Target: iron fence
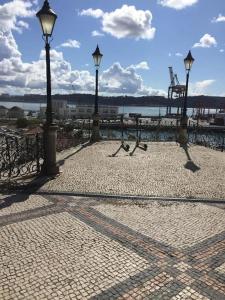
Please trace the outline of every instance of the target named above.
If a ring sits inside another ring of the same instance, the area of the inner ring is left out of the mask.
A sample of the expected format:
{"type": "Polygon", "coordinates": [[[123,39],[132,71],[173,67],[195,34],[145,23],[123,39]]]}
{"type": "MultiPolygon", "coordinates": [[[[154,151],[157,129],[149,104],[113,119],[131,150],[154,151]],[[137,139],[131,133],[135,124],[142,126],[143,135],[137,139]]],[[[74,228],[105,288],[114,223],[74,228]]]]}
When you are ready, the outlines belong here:
{"type": "Polygon", "coordinates": [[[208,130],[203,130],[202,128],[198,128],[189,133],[189,143],[211,148],[215,150],[218,150],[223,152],[225,149],[225,129],[224,131],[220,130],[222,131],[208,130]]]}
{"type": "MultiPolygon", "coordinates": [[[[147,142],[178,142],[180,124],[178,119],[174,122],[168,121],[162,123],[160,119],[149,121],[147,118],[143,120],[139,118],[138,123],[134,120],[129,123],[127,122],[121,123],[121,118],[115,118],[113,119],[106,119],[100,120],[100,135],[103,140],[119,140],[121,139],[129,141],[136,141],[137,139],[147,142]]],[[[215,128],[196,126],[196,124],[189,124],[188,129],[188,137],[189,143],[209,147],[216,150],[224,151],[225,147],[225,128],[215,128]]],[[[77,131],[82,131],[82,139],[89,139],[92,131],[92,122],[90,118],[85,120],[78,120],[74,125],[77,131]]],[[[72,146],[80,142],[70,138],[72,137],[66,138],[64,133],[64,138],[58,143],[71,145],[72,146]],[[64,141],[64,139],[68,139],[68,141],[64,141]]]]}
{"type": "MultiPolygon", "coordinates": [[[[108,123],[108,127],[106,124],[101,127],[101,135],[103,139],[108,140],[119,140],[123,135],[123,140],[134,141],[138,139],[147,142],[178,142],[179,130],[179,126],[162,126],[164,125],[152,126],[140,125],[135,128],[134,126],[124,126],[123,128],[118,123],[115,129],[115,124],[108,123]],[[122,130],[124,131],[122,135],[122,130]]],[[[217,150],[224,151],[225,147],[225,130],[219,128],[215,129],[206,128],[202,127],[188,127],[188,142],[192,144],[200,145],[211,148],[217,150]]]]}
{"type": "Polygon", "coordinates": [[[4,180],[10,178],[14,178],[31,174],[36,174],[40,172],[42,157],[43,159],[43,142],[42,135],[37,134],[35,135],[27,136],[25,137],[9,135],[1,135],[0,138],[0,180],[4,180]]]}
{"type": "MultiPolygon", "coordinates": [[[[8,179],[14,179],[28,175],[35,175],[41,173],[41,166],[43,162],[44,157],[43,136],[41,133],[35,135],[21,136],[17,136],[10,134],[0,134],[0,181],[4,181],[8,179]]],[[[56,151],[59,152],[76,146],[84,142],[89,139],[89,134],[84,131],[86,130],[75,130],[71,132],[68,132],[61,128],[57,131],[56,151]]]]}
{"type": "Polygon", "coordinates": [[[76,146],[87,141],[90,137],[88,133],[83,129],[79,129],[71,131],[68,132],[63,129],[59,129],[57,133],[56,151],[59,152],[76,146]]]}

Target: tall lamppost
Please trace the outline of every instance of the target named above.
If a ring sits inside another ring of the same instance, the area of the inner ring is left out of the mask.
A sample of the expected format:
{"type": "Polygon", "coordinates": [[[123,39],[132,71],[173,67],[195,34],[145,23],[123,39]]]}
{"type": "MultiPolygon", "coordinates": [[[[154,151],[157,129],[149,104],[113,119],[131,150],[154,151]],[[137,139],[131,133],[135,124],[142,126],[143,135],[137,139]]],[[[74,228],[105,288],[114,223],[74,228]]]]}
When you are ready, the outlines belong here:
{"type": "Polygon", "coordinates": [[[98,71],[100,66],[101,60],[103,56],[100,51],[98,45],[97,45],[96,49],[92,55],[93,56],[94,62],[96,69],[96,74],[95,93],[95,104],[93,118],[93,127],[92,132],[91,141],[95,142],[100,140],[99,127],[99,122],[98,103],[98,71]]]}
{"type": "Polygon", "coordinates": [[[180,144],[187,144],[188,139],[187,132],[187,124],[188,120],[187,113],[187,99],[188,91],[189,77],[189,73],[191,69],[194,59],[192,56],[191,52],[190,50],[187,56],[184,60],[184,62],[186,73],[186,81],[185,96],[183,106],[183,110],[181,119],[181,123],[179,135],[179,140],[180,144]]]}
{"type": "Polygon", "coordinates": [[[44,162],[42,168],[42,173],[46,175],[55,175],[59,173],[59,168],[56,163],[56,138],[57,126],[53,122],[52,104],[51,93],[51,82],[50,59],[50,43],[49,39],[52,35],[52,34],[57,16],[54,12],[50,7],[49,2],[45,0],[43,6],[40,11],[36,15],[40,22],[42,28],[43,34],[43,38],[45,42],[46,58],[46,67],[47,89],[47,99],[46,118],[46,122],[44,125],[44,162]]]}

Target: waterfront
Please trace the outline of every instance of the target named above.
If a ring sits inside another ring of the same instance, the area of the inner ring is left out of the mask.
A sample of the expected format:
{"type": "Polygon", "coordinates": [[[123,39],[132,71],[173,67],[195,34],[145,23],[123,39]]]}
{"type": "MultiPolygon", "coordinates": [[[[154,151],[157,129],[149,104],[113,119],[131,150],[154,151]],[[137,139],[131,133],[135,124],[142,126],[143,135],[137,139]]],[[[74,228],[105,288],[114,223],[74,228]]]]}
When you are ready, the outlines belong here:
{"type": "MultiPolygon", "coordinates": [[[[137,113],[148,116],[165,116],[166,112],[166,107],[157,107],[137,106],[119,106],[119,113],[127,114],[132,113],[137,113]]],[[[45,103],[41,103],[11,102],[0,102],[0,105],[2,105],[6,107],[6,108],[10,108],[14,106],[17,106],[21,108],[25,111],[33,111],[37,112],[40,111],[41,107],[45,107],[46,105],[45,103]]],[[[190,117],[191,116],[193,112],[193,108],[188,108],[187,113],[190,117]]],[[[177,112],[177,108],[176,107],[172,107],[170,112],[175,114],[177,112]]],[[[214,113],[217,111],[214,109],[210,109],[210,113],[214,113]]],[[[70,107],[74,107],[77,105],[73,105],[69,104],[70,107]]]]}

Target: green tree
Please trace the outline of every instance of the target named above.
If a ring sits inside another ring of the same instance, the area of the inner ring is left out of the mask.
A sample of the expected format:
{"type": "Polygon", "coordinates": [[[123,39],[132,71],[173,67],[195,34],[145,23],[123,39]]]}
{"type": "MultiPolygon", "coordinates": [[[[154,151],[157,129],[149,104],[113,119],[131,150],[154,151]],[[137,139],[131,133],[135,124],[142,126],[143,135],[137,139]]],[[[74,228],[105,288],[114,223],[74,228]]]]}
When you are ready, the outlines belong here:
{"type": "Polygon", "coordinates": [[[29,125],[29,121],[27,119],[23,118],[18,118],[16,122],[17,129],[18,128],[25,128],[29,125]]]}

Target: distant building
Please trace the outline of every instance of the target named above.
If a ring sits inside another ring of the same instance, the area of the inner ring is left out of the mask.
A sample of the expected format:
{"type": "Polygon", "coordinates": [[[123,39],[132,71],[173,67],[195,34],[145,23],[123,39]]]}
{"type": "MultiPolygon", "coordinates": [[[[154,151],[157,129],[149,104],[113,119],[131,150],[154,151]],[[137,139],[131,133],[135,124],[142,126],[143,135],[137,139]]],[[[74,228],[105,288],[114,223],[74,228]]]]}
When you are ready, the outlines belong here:
{"type": "MultiPolygon", "coordinates": [[[[52,112],[54,113],[53,118],[60,119],[65,119],[69,117],[69,108],[67,104],[67,100],[54,100],[56,99],[52,100],[52,112]]],[[[40,108],[40,117],[42,118],[46,118],[46,106],[40,108]]]]}
{"type": "MultiPolygon", "coordinates": [[[[76,107],[74,108],[70,108],[70,114],[69,112],[70,118],[90,118],[93,116],[94,110],[94,106],[92,105],[76,105],[76,107]]],[[[100,105],[99,108],[99,114],[101,118],[109,118],[116,117],[118,114],[118,107],[116,106],[106,106],[100,105]]]]}
{"type": "MultiPolygon", "coordinates": [[[[69,107],[66,100],[52,100],[52,110],[54,114],[54,118],[59,119],[66,119],[71,118],[69,119],[84,118],[92,118],[94,111],[94,106],[92,105],[76,105],[76,107],[69,107]]],[[[99,114],[101,118],[109,118],[116,117],[118,114],[118,107],[116,106],[106,106],[100,105],[99,108],[99,114]]],[[[41,118],[45,118],[46,107],[41,107],[40,110],[40,116],[41,118]]]]}
{"type": "Polygon", "coordinates": [[[25,117],[24,116],[24,110],[16,106],[13,107],[8,110],[8,117],[11,118],[16,119],[25,117]]]}
{"type": "Polygon", "coordinates": [[[52,110],[54,113],[54,117],[57,118],[62,119],[66,119],[68,117],[69,109],[67,104],[67,100],[59,100],[53,99],[52,102],[52,110]]]}
{"type": "Polygon", "coordinates": [[[0,104],[0,118],[6,118],[7,116],[8,110],[5,106],[1,106],[0,104]]]}

